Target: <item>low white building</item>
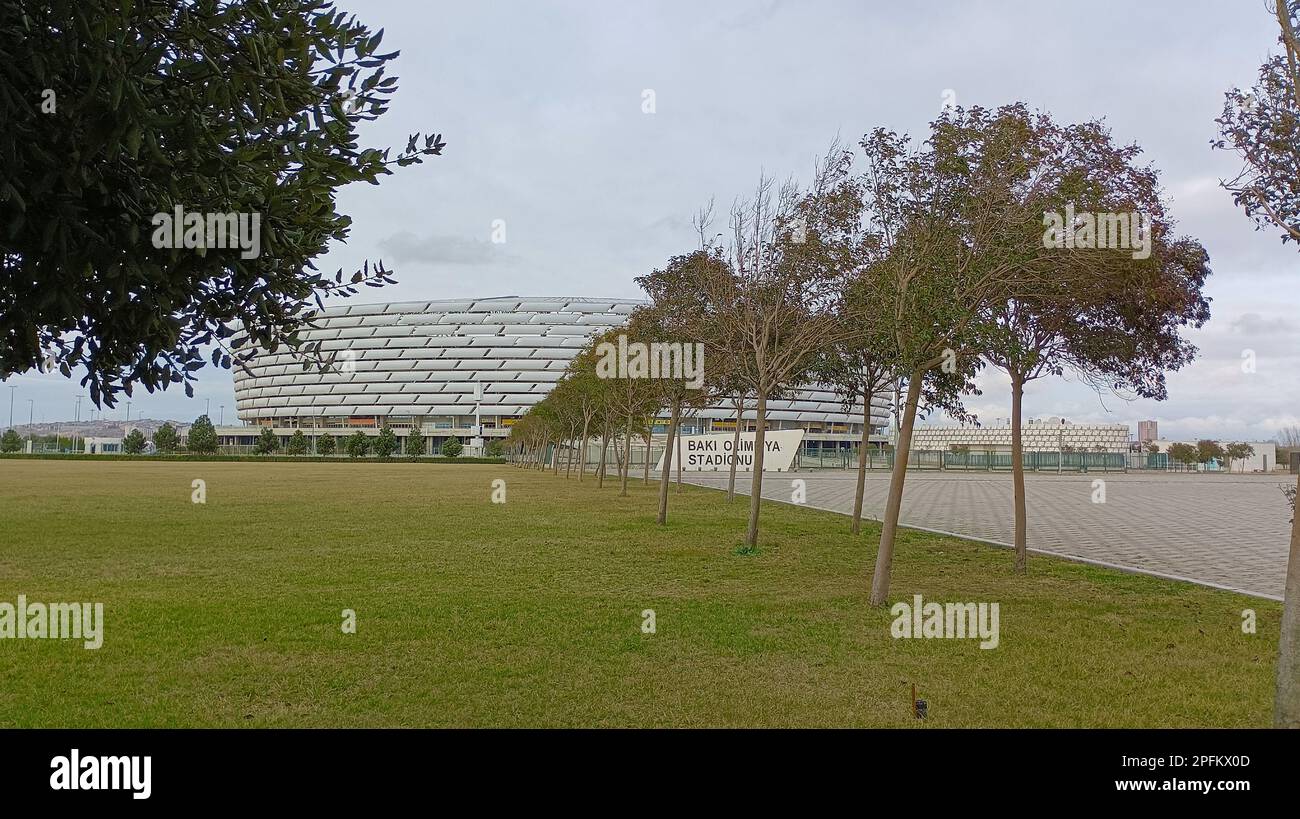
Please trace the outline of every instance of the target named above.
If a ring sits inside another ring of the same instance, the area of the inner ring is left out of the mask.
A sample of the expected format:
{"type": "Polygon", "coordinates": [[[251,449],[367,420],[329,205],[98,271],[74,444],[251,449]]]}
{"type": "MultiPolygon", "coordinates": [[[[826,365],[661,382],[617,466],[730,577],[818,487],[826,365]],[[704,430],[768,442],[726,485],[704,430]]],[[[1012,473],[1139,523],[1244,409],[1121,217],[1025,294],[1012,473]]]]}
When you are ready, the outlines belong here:
{"type": "Polygon", "coordinates": [[[82,439],[84,454],[123,454],[123,437],[87,437],[82,439]]]}
{"type": "MultiPolygon", "coordinates": [[[[1125,453],[1129,452],[1130,434],[1129,427],[1124,424],[1075,424],[1061,418],[1027,419],[1022,423],[1022,443],[1025,452],[1096,452],[1125,453]]],[[[954,427],[922,426],[915,428],[911,446],[912,451],[951,451],[955,449],[967,449],[975,451],[1010,451],[1012,443],[1011,427],[1008,419],[994,419],[994,424],[987,426],[958,426],[954,427]]]]}
{"type": "MultiPolygon", "coordinates": [[[[1260,473],[1273,471],[1279,467],[1275,442],[1246,441],[1253,449],[1253,454],[1247,458],[1229,463],[1210,462],[1209,471],[1224,470],[1248,473],[1253,472],[1260,473]]],[[[1158,440],[1151,442],[1160,453],[1167,453],[1172,444],[1183,443],[1196,447],[1197,441],[1158,440]]],[[[1232,442],[1220,441],[1220,445],[1225,448],[1232,442]]],[[[1286,464],[1280,466],[1285,468],[1286,464]]]]}

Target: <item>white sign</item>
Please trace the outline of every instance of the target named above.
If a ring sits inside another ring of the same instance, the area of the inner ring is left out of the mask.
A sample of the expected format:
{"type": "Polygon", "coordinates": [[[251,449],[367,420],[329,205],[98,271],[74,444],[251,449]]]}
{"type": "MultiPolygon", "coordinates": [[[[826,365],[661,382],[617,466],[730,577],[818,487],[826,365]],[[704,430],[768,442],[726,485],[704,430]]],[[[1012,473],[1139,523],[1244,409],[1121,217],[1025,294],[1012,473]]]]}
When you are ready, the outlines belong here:
{"type": "MultiPolygon", "coordinates": [[[[733,456],[734,433],[719,433],[705,435],[681,436],[681,471],[729,471],[733,456]]],[[[804,430],[770,430],[765,433],[763,471],[789,471],[804,436],[804,430]]],[[[752,471],[756,432],[741,432],[738,450],[734,455],[738,471],[752,471]]],[[[662,471],[664,460],[662,454],[655,469],[662,471]]],[[[674,445],[674,469],[676,466],[676,445],[674,445]]]]}

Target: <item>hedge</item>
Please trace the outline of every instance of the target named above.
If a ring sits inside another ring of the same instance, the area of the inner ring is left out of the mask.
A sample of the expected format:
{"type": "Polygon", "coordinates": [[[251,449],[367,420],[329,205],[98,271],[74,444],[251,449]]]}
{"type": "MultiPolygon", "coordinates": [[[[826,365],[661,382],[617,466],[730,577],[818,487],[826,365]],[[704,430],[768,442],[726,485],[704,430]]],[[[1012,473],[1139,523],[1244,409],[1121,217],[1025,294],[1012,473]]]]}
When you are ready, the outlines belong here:
{"type": "Polygon", "coordinates": [[[372,456],[353,458],[346,455],[326,456],[302,456],[242,454],[238,455],[191,455],[187,454],[149,455],[63,453],[0,453],[0,460],[15,459],[142,461],[183,461],[187,462],[214,461],[309,462],[353,462],[471,464],[507,464],[506,458],[473,457],[443,458],[435,456],[416,458],[394,456],[387,459],[382,459],[372,456]]]}

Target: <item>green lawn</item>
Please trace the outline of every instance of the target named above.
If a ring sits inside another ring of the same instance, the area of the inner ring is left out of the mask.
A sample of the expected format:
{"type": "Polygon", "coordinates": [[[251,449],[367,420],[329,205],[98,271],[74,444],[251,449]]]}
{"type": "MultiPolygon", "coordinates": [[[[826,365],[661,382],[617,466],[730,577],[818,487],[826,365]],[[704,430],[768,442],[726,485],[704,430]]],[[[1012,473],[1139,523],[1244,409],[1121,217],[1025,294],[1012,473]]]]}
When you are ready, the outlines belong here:
{"type": "Polygon", "coordinates": [[[1216,590],[1035,557],[1026,578],[1012,575],[1010,553],[990,546],[908,531],[899,540],[890,599],[1000,603],[1001,645],[984,651],[972,640],[893,640],[889,612],[866,605],[877,529],[853,539],[842,516],[778,504],[764,505],[761,552],[737,555],[747,503],[688,486],[671,498],[669,527],[655,527],[656,489],[635,484],[627,499],[616,488],[497,465],[82,462],[0,460],[0,601],[101,601],[105,610],[104,645],[97,652],[72,641],[0,639],[0,726],[910,726],[910,685],[930,704],[929,726],[1264,726],[1269,723],[1280,605],[1216,590]],[[1241,634],[1242,609],[1258,611],[1258,635],[1241,634]],[[491,480],[507,479],[508,503],[490,503],[491,480]],[[191,503],[191,480],[206,480],[207,504],[191,503]],[[357,612],[357,633],[340,630],[342,609],[357,612]],[[642,634],[642,610],[656,612],[657,634],[642,634]]]}

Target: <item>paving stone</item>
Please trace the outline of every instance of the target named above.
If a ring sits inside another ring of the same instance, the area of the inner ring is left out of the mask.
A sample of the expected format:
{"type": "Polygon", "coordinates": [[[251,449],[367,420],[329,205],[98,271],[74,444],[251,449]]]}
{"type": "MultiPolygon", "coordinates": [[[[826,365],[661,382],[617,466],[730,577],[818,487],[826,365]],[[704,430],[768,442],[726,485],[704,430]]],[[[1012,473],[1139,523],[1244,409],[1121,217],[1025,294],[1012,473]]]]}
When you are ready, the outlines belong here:
{"type": "MultiPolygon", "coordinates": [[[[1091,473],[1064,474],[1028,473],[1026,479],[1029,548],[1075,558],[1280,599],[1283,591],[1290,531],[1290,510],[1279,488],[1294,484],[1294,477],[1283,475],[1216,475],[1164,473],[1091,473]],[[1105,503],[1093,503],[1094,480],[1105,481],[1105,503]]],[[[904,525],[947,532],[1008,545],[1013,541],[1012,483],[1010,473],[913,471],[908,474],[901,517],[904,525]]],[[[807,481],[807,506],[851,514],[856,476],[853,472],[814,471],[766,475],[763,497],[790,503],[792,478],[807,481]]],[[[875,472],[867,476],[863,514],[878,519],[883,512],[889,485],[889,473],[875,472]]],[[[698,485],[726,488],[727,473],[688,473],[683,477],[698,485]]],[[[737,491],[748,494],[749,480],[737,480],[737,491]]]]}

